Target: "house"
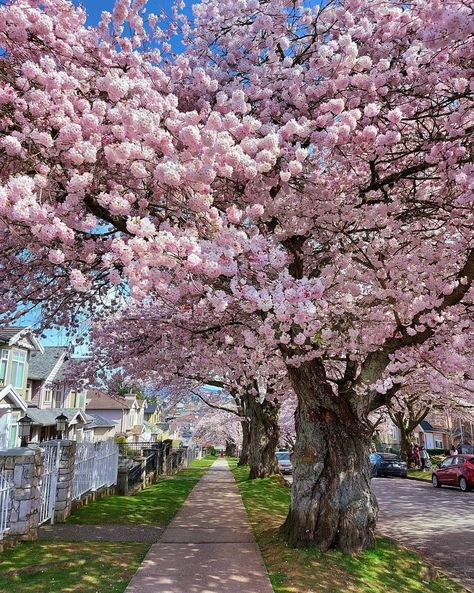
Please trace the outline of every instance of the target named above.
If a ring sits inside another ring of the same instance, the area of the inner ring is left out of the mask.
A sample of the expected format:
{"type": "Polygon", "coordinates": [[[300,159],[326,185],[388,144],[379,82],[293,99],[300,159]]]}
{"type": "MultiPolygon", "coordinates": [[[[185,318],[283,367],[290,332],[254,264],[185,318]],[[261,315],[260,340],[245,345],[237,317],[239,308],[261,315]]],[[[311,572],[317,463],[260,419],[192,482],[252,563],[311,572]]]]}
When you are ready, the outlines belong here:
{"type": "Polygon", "coordinates": [[[10,385],[0,388],[0,450],[17,447],[19,445],[18,432],[18,419],[25,414],[27,407],[26,403],[16,392],[10,385]]]}
{"type": "Polygon", "coordinates": [[[32,353],[42,352],[43,348],[32,333],[30,327],[8,326],[0,327],[0,449],[19,447],[20,441],[18,434],[18,419],[23,416],[27,408],[28,393],[27,382],[28,368],[32,353]]]}
{"type": "Polygon", "coordinates": [[[88,421],[85,412],[85,391],[78,390],[67,382],[67,374],[71,361],[68,347],[44,347],[42,352],[32,352],[29,365],[27,390],[28,394],[28,415],[33,421],[31,436],[31,442],[39,442],[57,437],[56,424],[56,417],[63,414],[68,418],[68,426],[63,437],[81,442],[83,438],[83,430],[88,421]]]}
{"type": "Polygon", "coordinates": [[[449,429],[444,422],[444,424],[437,423],[431,417],[430,420],[426,419],[420,422],[414,432],[415,442],[427,449],[449,449],[450,443],[449,429]]]}
{"type": "Polygon", "coordinates": [[[142,440],[142,434],[144,430],[144,401],[137,399],[135,395],[130,395],[123,397],[112,397],[98,390],[88,390],[86,394],[86,410],[87,414],[98,415],[107,420],[113,421],[115,428],[115,434],[124,436],[129,442],[136,442],[142,440]]]}
{"type": "Polygon", "coordinates": [[[116,427],[115,421],[104,418],[97,414],[86,414],[88,421],[84,427],[83,438],[84,442],[95,442],[115,437],[116,427]]]}

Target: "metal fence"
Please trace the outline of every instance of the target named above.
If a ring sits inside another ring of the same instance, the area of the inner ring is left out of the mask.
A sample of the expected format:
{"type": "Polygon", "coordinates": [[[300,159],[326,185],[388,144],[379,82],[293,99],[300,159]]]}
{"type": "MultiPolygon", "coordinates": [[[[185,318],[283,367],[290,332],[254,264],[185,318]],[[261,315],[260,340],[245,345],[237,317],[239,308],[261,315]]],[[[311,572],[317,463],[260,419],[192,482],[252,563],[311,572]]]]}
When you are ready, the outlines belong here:
{"type": "Polygon", "coordinates": [[[119,453],[117,444],[111,439],[94,443],[78,443],[76,450],[73,483],[73,500],[79,498],[84,494],[90,491],[94,491],[102,487],[116,485],[118,466],[118,459],[119,453]]]}
{"type": "Polygon", "coordinates": [[[150,452],[161,451],[163,448],[163,442],[142,442],[130,443],[124,442],[126,443],[119,443],[119,451],[121,456],[130,458],[147,457],[152,454],[150,452]]]}
{"type": "Polygon", "coordinates": [[[2,471],[0,474],[0,540],[3,539],[4,532],[7,532],[9,527],[8,522],[9,515],[10,497],[11,490],[13,489],[13,482],[7,479],[2,471]]]}
{"type": "Polygon", "coordinates": [[[53,523],[56,499],[56,490],[58,477],[61,452],[61,441],[51,441],[40,444],[44,452],[44,466],[43,473],[40,484],[40,495],[41,499],[39,511],[39,523],[41,524],[49,520],[53,523]]]}

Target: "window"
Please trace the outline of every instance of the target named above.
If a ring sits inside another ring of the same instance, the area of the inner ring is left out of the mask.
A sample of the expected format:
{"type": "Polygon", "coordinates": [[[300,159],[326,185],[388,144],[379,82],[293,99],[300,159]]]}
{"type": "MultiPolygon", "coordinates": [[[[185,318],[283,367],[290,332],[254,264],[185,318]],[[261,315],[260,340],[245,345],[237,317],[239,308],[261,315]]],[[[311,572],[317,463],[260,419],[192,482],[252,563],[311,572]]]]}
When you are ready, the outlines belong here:
{"type": "Polygon", "coordinates": [[[0,352],[0,383],[5,384],[6,380],[7,367],[8,361],[9,350],[5,349],[1,349],[0,352]]]}
{"type": "Polygon", "coordinates": [[[442,440],[436,439],[435,440],[435,448],[441,449],[443,448],[443,444],[442,440]]]}
{"type": "Polygon", "coordinates": [[[54,403],[54,407],[58,408],[62,407],[62,388],[58,386],[56,386],[53,391],[54,403]]]}
{"type": "Polygon", "coordinates": [[[46,388],[44,394],[44,403],[50,403],[52,400],[52,391],[50,388],[46,388]]]}
{"type": "Polygon", "coordinates": [[[25,373],[26,356],[26,352],[22,351],[14,350],[12,353],[12,369],[11,380],[13,387],[18,388],[23,388],[25,373]]]}
{"type": "Polygon", "coordinates": [[[465,461],[466,460],[462,457],[455,457],[453,463],[453,465],[463,465],[465,461]]]}
{"type": "Polygon", "coordinates": [[[440,465],[440,467],[444,468],[450,466],[452,464],[453,458],[454,457],[452,457],[445,459],[440,465]]]}

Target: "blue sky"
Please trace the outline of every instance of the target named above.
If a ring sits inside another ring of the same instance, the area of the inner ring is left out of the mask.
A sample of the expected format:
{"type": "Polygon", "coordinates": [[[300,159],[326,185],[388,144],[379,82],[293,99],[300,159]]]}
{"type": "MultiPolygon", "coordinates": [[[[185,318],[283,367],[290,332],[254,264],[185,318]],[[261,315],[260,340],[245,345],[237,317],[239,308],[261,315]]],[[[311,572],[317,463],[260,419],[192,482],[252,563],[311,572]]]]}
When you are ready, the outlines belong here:
{"type": "MultiPolygon", "coordinates": [[[[83,5],[89,14],[88,23],[92,25],[97,24],[100,19],[101,11],[107,11],[112,12],[114,0],[75,0],[75,3],[83,5]]],[[[148,11],[158,14],[163,10],[170,14],[171,8],[173,4],[173,0],[149,0],[147,8],[148,11]]],[[[189,15],[191,11],[190,7],[194,2],[187,0],[185,12],[189,15]]]]}

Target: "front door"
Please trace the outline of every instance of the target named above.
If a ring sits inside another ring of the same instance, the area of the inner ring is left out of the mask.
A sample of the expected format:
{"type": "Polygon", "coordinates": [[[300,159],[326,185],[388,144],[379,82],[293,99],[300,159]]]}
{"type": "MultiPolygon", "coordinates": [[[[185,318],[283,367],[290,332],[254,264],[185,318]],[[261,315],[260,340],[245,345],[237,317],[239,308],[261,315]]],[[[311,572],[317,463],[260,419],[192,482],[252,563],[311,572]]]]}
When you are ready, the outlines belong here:
{"type": "Polygon", "coordinates": [[[454,484],[454,468],[452,467],[453,457],[448,457],[440,464],[440,468],[438,469],[437,474],[439,481],[443,484],[454,484]]]}

